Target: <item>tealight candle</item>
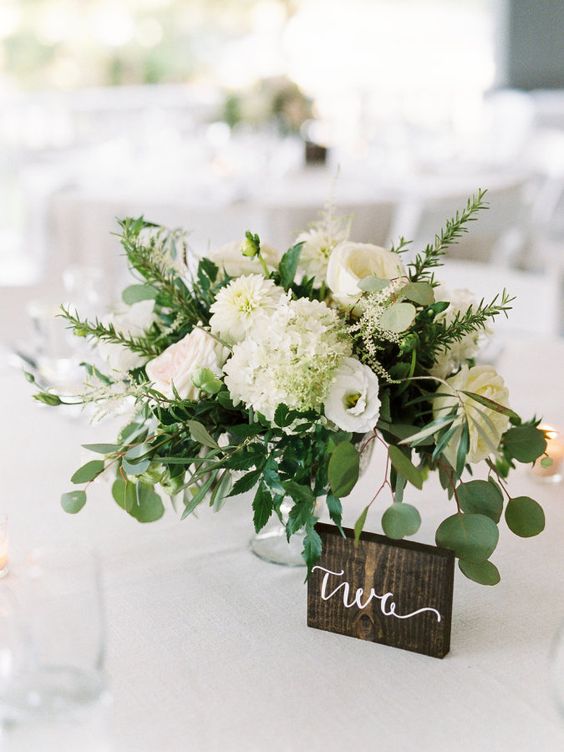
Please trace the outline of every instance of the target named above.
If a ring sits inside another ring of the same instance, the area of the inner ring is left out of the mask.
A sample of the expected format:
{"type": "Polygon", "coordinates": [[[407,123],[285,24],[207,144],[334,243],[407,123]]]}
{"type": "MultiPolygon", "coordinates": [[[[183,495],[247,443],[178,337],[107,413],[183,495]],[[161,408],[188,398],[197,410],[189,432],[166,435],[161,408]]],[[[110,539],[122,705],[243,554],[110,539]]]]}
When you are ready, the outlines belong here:
{"type": "Polygon", "coordinates": [[[545,432],[547,442],[546,455],[537,459],[531,471],[533,475],[547,482],[551,482],[556,483],[562,480],[562,474],[564,463],[564,438],[555,427],[547,424],[542,424],[538,427],[545,432]],[[550,457],[551,463],[545,466],[542,460],[550,457]]]}
{"type": "Polygon", "coordinates": [[[9,552],[8,525],[8,518],[4,515],[0,515],[0,578],[5,576],[8,572],[9,552]]]}

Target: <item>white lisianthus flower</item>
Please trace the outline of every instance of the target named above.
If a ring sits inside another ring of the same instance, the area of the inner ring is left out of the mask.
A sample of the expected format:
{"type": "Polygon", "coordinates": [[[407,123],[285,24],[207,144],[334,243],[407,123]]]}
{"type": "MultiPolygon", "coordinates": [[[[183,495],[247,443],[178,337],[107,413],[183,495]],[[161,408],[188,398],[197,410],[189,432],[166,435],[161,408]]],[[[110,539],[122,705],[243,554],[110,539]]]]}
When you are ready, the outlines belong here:
{"type": "MultiPolygon", "coordinates": [[[[112,324],[118,332],[129,337],[141,337],[155,320],[154,300],[144,300],[105,316],[101,322],[106,325],[112,324]]],[[[140,367],[146,362],[146,358],[138,353],[133,352],[123,345],[115,343],[100,341],[97,345],[97,349],[100,356],[108,365],[114,375],[124,376],[130,370],[140,367]]]]}
{"type": "Polygon", "coordinates": [[[296,239],[295,243],[303,243],[299,260],[299,268],[306,277],[314,277],[318,285],[322,284],[326,279],[329,257],[336,246],[347,239],[349,228],[349,223],[334,221],[330,222],[323,222],[315,224],[312,228],[301,233],[296,239]]]}
{"type": "Polygon", "coordinates": [[[181,398],[189,400],[196,400],[200,391],[193,383],[193,377],[198,369],[207,368],[219,377],[228,351],[213,337],[202,329],[195,328],[180,341],[170,346],[157,357],[146,364],[146,374],[156,390],[168,398],[173,399],[175,389],[181,398]]]}
{"type": "MultiPolygon", "coordinates": [[[[239,240],[230,242],[219,247],[206,252],[205,256],[212,261],[230,277],[238,277],[244,275],[256,274],[261,272],[261,267],[259,259],[243,256],[243,252],[245,244],[245,240],[239,240]]],[[[265,261],[268,267],[272,269],[278,265],[281,255],[277,250],[267,245],[261,245],[261,255],[265,261]]]]}
{"type": "Polygon", "coordinates": [[[259,325],[261,321],[273,313],[282,303],[286,296],[282,288],[278,287],[271,281],[258,274],[239,277],[235,279],[219,292],[215,301],[210,309],[213,315],[210,320],[211,331],[219,336],[228,343],[236,343],[242,341],[249,332],[259,325]]]}
{"type": "Polygon", "coordinates": [[[320,411],[326,396],[327,389],[336,369],[352,351],[352,343],[344,325],[337,313],[322,302],[300,299],[288,302],[285,298],[272,315],[262,320],[260,325],[253,328],[246,339],[234,347],[232,356],[224,366],[225,382],[235,403],[242,402],[272,421],[277,406],[283,402],[291,409],[304,410],[312,409],[320,411]]]}
{"type": "Polygon", "coordinates": [[[334,298],[341,306],[349,307],[355,304],[363,293],[357,284],[367,277],[374,276],[384,279],[393,279],[406,276],[406,270],[398,254],[394,252],[375,245],[345,241],[336,246],[329,257],[327,272],[327,283],[332,292],[334,298]]]}
{"type": "Polygon", "coordinates": [[[325,402],[325,416],[342,430],[357,433],[366,433],[375,428],[380,413],[379,382],[377,376],[370,368],[354,358],[345,359],[336,372],[330,385],[325,402]]]}
{"type": "MultiPolygon", "coordinates": [[[[467,333],[460,341],[450,343],[448,350],[444,350],[439,353],[431,370],[431,374],[440,378],[444,378],[459,369],[460,365],[469,359],[475,357],[480,347],[482,335],[490,333],[487,328],[482,331],[467,333]]],[[[466,289],[459,289],[449,290],[443,283],[435,288],[435,301],[449,301],[449,308],[436,316],[436,321],[443,321],[448,327],[458,315],[463,315],[471,308],[478,304],[472,292],[466,289]]]]}
{"type": "MultiPolygon", "coordinates": [[[[503,434],[509,426],[509,418],[494,410],[484,406],[462,392],[472,392],[492,400],[504,406],[508,406],[509,393],[502,377],[489,365],[469,367],[465,364],[457,374],[447,379],[445,384],[439,384],[440,393],[451,392],[453,396],[436,397],[433,401],[433,415],[435,419],[443,417],[456,406],[462,411],[469,427],[469,449],[467,460],[472,464],[482,461],[496,450],[503,434]]],[[[455,435],[445,450],[445,455],[454,468],[456,465],[456,452],[460,437],[455,435]]]]}

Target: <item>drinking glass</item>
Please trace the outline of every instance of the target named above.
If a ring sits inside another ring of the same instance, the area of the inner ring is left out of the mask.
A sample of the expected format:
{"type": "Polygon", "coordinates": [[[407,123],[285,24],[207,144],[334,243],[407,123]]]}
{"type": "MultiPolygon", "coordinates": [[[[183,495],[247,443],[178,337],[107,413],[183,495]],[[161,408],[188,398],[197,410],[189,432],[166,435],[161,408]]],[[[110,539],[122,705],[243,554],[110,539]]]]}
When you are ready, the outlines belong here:
{"type": "Polygon", "coordinates": [[[79,749],[83,752],[109,752],[109,696],[103,671],[105,644],[105,629],[99,564],[96,556],[88,550],[70,546],[35,550],[13,577],[13,603],[11,608],[0,609],[0,718],[2,722],[2,748],[14,752],[35,750],[63,752],[79,749]]]}

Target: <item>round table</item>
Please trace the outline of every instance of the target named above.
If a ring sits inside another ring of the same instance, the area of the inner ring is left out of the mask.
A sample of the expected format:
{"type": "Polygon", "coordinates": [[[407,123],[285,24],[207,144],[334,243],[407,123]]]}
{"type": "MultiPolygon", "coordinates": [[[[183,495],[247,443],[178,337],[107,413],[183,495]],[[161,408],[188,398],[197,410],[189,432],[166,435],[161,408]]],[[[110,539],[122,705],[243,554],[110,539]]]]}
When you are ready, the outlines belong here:
{"type": "MultiPolygon", "coordinates": [[[[108,627],[108,668],[113,696],[114,752],[212,752],[334,752],[344,749],[473,752],[477,750],[523,752],[558,752],[564,748],[564,727],[549,694],[549,647],[564,614],[564,501],[561,487],[537,485],[523,468],[509,482],[516,494],[539,498],[546,512],[547,528],[540,537],[521,541],[505,530],[494,558],[503,576],[496,588],[479,587],[456,572],[451,654],[442,660],[307,628],[304,571],[270,565],[252,556],[247,549],[251,517],[248,497],[233,498],[218,515],[204,509],[199,518],[179,522],[170,508],[160,522],[144,526],[127,516],[112,500],[108,483],[97,481],[81,514],[66,516],[59,504],[60,493],[70,489],[69,475],[86,457],[79,444],[113,439],[113,428],[70,418],[58,409],[43,408],[31,399],[31,388],[18,372],[0,366],[0,402],[2,409],[2,505],[9,514],[14,559],[34,545],[70,538],[94,545],[102,556],[108,627]]],[[[526,415],[543,414],[548,422],[564,426],[563,381],[564,341],[520,340],[507,345],[498,364],[511,390],[514,407],[526,415]]],[[[436,525],[449,511],[450,503],[432,478],[422,492],[410,491],[407,499],[418,506],[425,522],[416,540],[432,543],[436,525]]],[[[345,524],[351,525],[381,476],[382,457],[376,451],[371,468],[345,503],[345,524]]],[[[366,529],[380,531],[378,509],[368,516],[366,529]]]]}

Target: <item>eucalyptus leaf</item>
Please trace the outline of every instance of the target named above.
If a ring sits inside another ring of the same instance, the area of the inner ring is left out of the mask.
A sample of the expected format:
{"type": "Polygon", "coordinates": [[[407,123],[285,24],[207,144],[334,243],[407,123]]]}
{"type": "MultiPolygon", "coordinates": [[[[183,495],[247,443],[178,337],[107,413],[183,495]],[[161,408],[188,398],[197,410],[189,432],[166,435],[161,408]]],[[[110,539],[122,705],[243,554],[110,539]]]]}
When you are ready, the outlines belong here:
{"type": "Polygon", "coordinates": [[[64,511],[70,514],[77,514],[84,506],[86,504],[87,498],[85,491],[81,490],[64,493],[61,498],[61,504],[64,511]]]}
{"type": "Polygon", "coordinates": [[[474,562],[461,559],[459,562],[459,567],[462,573],[469,579],[483,585],[492,586],[498,584],[501,578],[498,569],[492,562],[488,561],[474,562]]]}
{"type": "Polygon", "coordinates": [[[71,478],[71,482],[75,484],[81,484],[91,482],[104,471],[104,462],[101,460],[93,460],[88,462],[75,471],[71,478]]]}
{"type": "Polygon", "coordinates": [[[439,526],[436,533],[436,545],[453,550],[459,558],[474,562],[480,562],[488,559],[496,548],[499,537],[498,528],[491,518],[481,514],[456,513],[443,521],[439,526]]]}
{"type": "Polygon", "coordinates": [[[160,497],[155,491],[153,486],[139,481],[136,485],[137,497],[137,502],[130,511],[130,514],[141,523],[146,523],[155,521],[161,518],[164,513],[164,506],[160,497]]]}
{"type": "Polygon", "coordinates": [[[545,524],[545,517],[543,509],[538,502],[529,497],[522,496],[513,498],[508,503],[505,513],[505,519],[508,526],[513,533],[521,537],[532,537],[538,535],[544,530],[545,524]]]}
{"type": "Polygon", "coordinates": [[[116,444],[102,443],[94,444],[85,444],[81,446],[86,449],[92,452],[105,455],[115,454],[120,448],[120,446],[116,444]]]}
{"type": "Polygon", "coordinates": [[[401,294],[409,300],[424,306],[432,305],[435,301],[433,288],[430,283],[422,282],[411,282],[401,289],[401,294]]]}
{"type": "Polygon", "coordinates": [[[488,481],[480,480],[474,480],[460,484],[457,488],[457,495],[461,509],[466,513],[473,514],[481,514],[491,518],[496,524],[500,520],[503,509],[503,496],[496,486],[488,481]]]}
{"type": "Polygon", "coordinates": [[[156,299],[157,293],[156,289],[149,285],[143,284],[135,284],[129,286],[122,291],[122,298],[125,303],[129,305],[132,305],[141,301],[156,299]]]}
{"type": "Polygon", "coordinates": [[[400,539],[414,534],[418,531],[421,524],[421,518],[419,512],[415,507],[405,503],[394,503],[384,511],[382,518],[382,525],[384,532],[389,538],[396,539],[400,539]]]}
{"type": "Polygon", "coordinates": [[[394,304],[385,310],[381,315],[379,323],[382,328],[393,333],[400,333],[409,328],[416,316],[416,308],[410,303],[399,302],[394,304]]]}
{"type": "Polygon", "coordinates": [[[126,481],[119,477],[112,485],[112,495],[117,504],[129,514],[137,501],[136,486],[134,482],[126,481]]]}
{"type": "Polygon", "coordinates": [[[371,275],[360,280],[357,284],[358,288],[363,291],[368,292],[377,292],[382,290],[389,286],[391,280],[380,278],[374,275],[371,275]]]}
{"type": "Polygon", "coordinates": [[[546,452],[546,448],[547,444],[544,432],[531,425],[521,425],[510,428],[503,436],[503,446],[507,453],[514,459],[522,463],[532,463],[546,452]]]}

